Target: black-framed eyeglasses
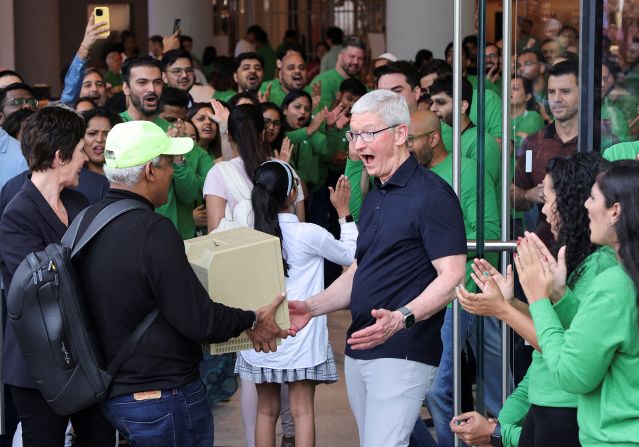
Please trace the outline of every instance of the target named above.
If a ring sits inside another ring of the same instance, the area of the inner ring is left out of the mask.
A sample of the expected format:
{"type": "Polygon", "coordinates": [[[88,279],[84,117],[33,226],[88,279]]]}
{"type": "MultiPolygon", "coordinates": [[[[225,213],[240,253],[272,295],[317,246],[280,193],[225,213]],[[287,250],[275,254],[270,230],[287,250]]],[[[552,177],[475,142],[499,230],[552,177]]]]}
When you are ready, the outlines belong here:
{"type": "Polygon", "coordinates": [[[188,75],[193,75],[194,73],[194,68],[190,67],[186,67],[188,68],[175,68],[168,70],[173,76],[179,76],[183,73],[187,74],[188,75]]]}
{"type": "Polygon", "coordinates": [[[345,134],[346,139],[350,142],[356,142],[358,137],[359,137],[365,142],[369,143],[375,141],[375,135],[381,132],[397,127],[399,124],[391,126],[375,131],[355,132],[351,131],[347,131],[345,134]]]}
{"type": "Polygon", "coordinates": [[[415,134],[409,134],[407,138],[407,145],[410,149],[411,148],[415,140],[425,137],[430,136],[431,134],[437,132],[434,130],[430,131],[419,134],[413,135],[415,134]]]}
{"type": "Polygon", "coordinates": [[[37,99],[33,98],[14,98],[7,102],[12,106],[18,107],[22,107],[26,104],[30,106],[35,109],[36,108],[37,108],[38,103],[37,99]]]}
{"type": "Polygon", "coordinates": [[[269,126],[277,127],[281,127],[281,121],[279,120],[273,120],[266,118],[265,117],[264,122],[265,127],[271,127],[269,126]]]}

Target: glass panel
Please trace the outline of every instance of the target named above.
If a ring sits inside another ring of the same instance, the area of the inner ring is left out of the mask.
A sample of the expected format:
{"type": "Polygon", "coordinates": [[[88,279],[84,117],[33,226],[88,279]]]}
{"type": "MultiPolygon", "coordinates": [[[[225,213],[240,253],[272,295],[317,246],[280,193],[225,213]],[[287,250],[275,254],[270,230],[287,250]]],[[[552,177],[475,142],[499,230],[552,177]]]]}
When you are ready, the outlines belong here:
{"type": "Polygon", "coordinates": [[[639,88],[639,7],[639,1],[633,0],[603,0],[603,22],[601,90],[601,149],[604,150],[613,145],[625,142],[636,141],[639,136],[639,118],[637,120],[639,88]]]}

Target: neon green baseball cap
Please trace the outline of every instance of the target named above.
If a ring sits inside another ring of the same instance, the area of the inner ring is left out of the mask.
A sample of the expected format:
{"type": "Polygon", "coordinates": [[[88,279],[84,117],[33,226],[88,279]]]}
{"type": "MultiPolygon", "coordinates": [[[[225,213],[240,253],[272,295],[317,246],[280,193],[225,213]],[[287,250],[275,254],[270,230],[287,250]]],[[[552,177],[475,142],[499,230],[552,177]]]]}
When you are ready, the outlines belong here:
{"type": "Polygon", "coordinates": [[[108,167],[115,168],[127,168],[142,165],[161,155],[182,155],[192,150],[194,143],[190,137],[179,137],[171,138],[157,125],[148,121],[130,121],[117,124],[108,132],[105,148],[105,162],[108,167]]]}

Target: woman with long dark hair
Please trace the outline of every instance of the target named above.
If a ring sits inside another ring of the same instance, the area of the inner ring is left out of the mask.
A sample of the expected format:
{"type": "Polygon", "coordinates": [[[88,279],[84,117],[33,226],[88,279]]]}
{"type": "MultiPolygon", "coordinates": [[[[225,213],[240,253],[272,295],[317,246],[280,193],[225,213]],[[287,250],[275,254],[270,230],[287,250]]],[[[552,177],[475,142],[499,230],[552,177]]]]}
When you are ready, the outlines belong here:
{"type": "Polygon", "coordinates": [[[545,365],[556,383],[563,391],[577,395],[579,438],[582,445],[636,445],[639,438],[639,313],[637,308],[638,260],[639,160],[626,160],[613,163],[599,175],[585,204],[589,219],[590,239],[592,243],[614,250],[620,263],[607,269],[578,294],[579,306],[568,328],[562,324],[561,316],[548,297],[552,298],[554,291],[564,288],[567,294],[573,292],[569,283],[564,286],[564,276],[557,274],[569,265],[561,260],[545,259],[544,247],[537,238],[527,236],[520,244],[515,262],[523,289],[528,299],[545,365]]]}
{"type": "MultiPolygon", "coordinates": [[[[504,406],[498,417],[504,445],[535,446],[578,446],[577,397],[562,389],[555,381],[544,360],[545,352],[540,352],[534,325],[525,304],[513,298],[513,280],[510,267],[506,278],[484,260],[475,260],[473,279],[483,293],[472,294],[463,289],[459,291],[459,299],[465,310],[474,314],[495,316],[509,325],[538,350],[533,353],[533,359],[525,377],[504,406]]],[[[555,241],[552,251],[545,250],[543,255],[552,260],[557,259],[553,272],[558,278],[558,288],[548,295],[564,329],[569,326],[583,296],[597,280],[598,275],[616,264],[614,252],[607,247],[598,247],[591,241],[588,214],[582,204],[589,196],[603,162],[597,153],[578,153],[570,157],[550,159],[546,167],[546,175],[543,182],[546,200],[543,211],[550,225],[555,241]]],[[[450,427],[466,442],[481,444],[477,439],[464,437],[473,429],[490,432],[491,423],[476,413],[457,416],[461,419],[472,418],[461,427],[450,427]]],[[[530,239],[542,244],[539,239],[531,235],[530,239]]]]}
{"type": "MultiPolygon", "coordinates": [[[[345,219],[349,212],[350,187],[344,175],[339,179],[335,188],[330,190],[330,198],[340,217],[341,237],[338,241],[326,230],[314,224],[300,222],[291,212],[297,196],[298,183],[290,166],[277,160],[273,160],[262,164],[255,172],[252,196],[255,229],[277,236],[281,242],[288,300],[304,300],[323,290],[324,282],[323,266],[324,258],[341,265],[349,265],[353,262],[358,232],[355,224],[345,219]]],[[[314,318],[302,332],[283,341],[277,352],[267,354],[244,351],[237,356],[236,371],[242,379],[256,384],[258,397],[258,411],[256,429],[256,443],[258,447],[274,445],[275,429],[280,407],[280,388],[283,383],[288,383],[290,408],[295,424],[295,446],[302,447],[315,445],[314,426],[314,400],[315,386],[320,383],[333,383],[339,379],[329,341],[325,316],[314,318]]]]}

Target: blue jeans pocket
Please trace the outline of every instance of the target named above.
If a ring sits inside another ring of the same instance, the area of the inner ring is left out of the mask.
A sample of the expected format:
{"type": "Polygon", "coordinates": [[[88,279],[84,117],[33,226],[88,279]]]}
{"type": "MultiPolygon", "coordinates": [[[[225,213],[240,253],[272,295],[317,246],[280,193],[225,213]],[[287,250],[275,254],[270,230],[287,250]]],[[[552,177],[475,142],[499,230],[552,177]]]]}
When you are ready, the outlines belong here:
{"type": "Polygon", "coordinates": [[[177,447],[175,427],[172,412],[157,419],[149,421],[134,421],[123,419],[121,422],[125,429],[126,435],[132,447],[177,447]]]}
{"type": "Polygon", "coordinates": [[[187,406],[195,405],[199,403],[206,398],[207,394],[206,388],[202,381],[190,384],[184,387],[184,392],[187,406]]]}

